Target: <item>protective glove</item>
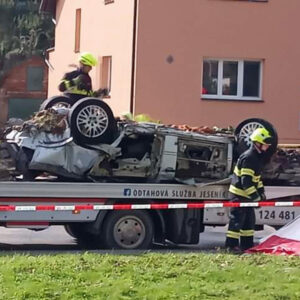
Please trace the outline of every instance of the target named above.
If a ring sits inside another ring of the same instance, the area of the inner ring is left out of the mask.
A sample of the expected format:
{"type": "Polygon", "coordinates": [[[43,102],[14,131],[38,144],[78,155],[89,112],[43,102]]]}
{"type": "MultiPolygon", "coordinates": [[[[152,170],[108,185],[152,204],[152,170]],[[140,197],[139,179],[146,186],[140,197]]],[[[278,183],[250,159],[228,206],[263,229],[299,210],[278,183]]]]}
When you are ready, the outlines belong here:
{"type": "Polygon", "coordinates": [[[94,96],[97,97],[104,97],[109,95],[109,90],[106,88],[102,89],[100,89],[96,91],[94,91],[94,96]]]}
{"type": "Polygon", "coordinates": [[[252,194],[251,199],[253,202],[258,202],[262,200],[261,196],[257,191],[256,193],[252,194]]]}
{"type": "Polygon", "coordinates": [[[266,200],[266,196],[265,193],[261,193],[260,195],[261,199],[261,201],[265,201],[266,200]]]}
{"type": "Polygon", "coordinates": [[[66,86],[64,81],[63,81],[59,84],[58,88],[60,92],[63,92],[67,90],[66,86]]]}

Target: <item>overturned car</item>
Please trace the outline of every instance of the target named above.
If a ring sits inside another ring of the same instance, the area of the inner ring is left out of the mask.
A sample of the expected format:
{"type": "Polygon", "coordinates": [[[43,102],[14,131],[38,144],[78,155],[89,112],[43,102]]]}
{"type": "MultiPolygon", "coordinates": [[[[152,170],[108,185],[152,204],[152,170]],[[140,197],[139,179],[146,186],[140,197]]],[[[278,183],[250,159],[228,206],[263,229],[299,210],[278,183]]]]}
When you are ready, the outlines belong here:
{"type": "Polygon", "coordinates": [[[52,180],[68,181],[72,180],[103,182],[174,182],[193,183],[219,181],[228,178],[238,155],[250,145],[250,135],[257,127],[266,127],[274,137],[274,141],[269,150],[268,157],[270,161],[265,173],[265,178],[273,180],[280,180],[282,175],[290,166],[283,168],[283,160],[279,163],[272,158],[277,149],[277,136],[276,131],[270,123],[264,120],[255,118],[245,120],[236,127],[234,133],[223,130],[214,129],[210,130],[182,130],[172,126],[146,122],[138,123],[133,121],[116,119],[108,105],[102,100],[95,98],[83,98],[72,106],[62,97],[54,97],[47,100],[42,104],[41,111],[35,114],[33,118],[17,128],[13,127],[5,133],[1,145],[2,159],[10,160],[10,179],[21,178],[25,180],[34,180],[44,173],[53,175],[52,180]]]}

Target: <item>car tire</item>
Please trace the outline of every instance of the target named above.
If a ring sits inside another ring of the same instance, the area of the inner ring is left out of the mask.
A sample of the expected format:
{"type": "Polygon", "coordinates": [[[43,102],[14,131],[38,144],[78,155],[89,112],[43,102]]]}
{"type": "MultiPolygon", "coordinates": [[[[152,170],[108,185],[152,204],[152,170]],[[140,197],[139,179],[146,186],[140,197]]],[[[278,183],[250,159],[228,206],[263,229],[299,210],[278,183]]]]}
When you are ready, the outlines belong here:
{"type": "Polygon", "coordinates": [[[69,112],[68,118],[72,136],[75,142],[80,145],[93,145],[101,143],[111,143],[114,139],[115,135],[117,131],[117,126],[116,121],[112,112],[109,106],[103,101],[99,99],[95,98],[83,98],[77,102],[73,105],[69,112]]]}
{"type": "Polygon", "coordinates": [[[40,107],[40,111],[43,110],[45,110],[55,106],[66,107],[68,107],[67,108],[72,106],[73,102],[69,97],[61,95],[62,96],[56,96],[49,98],[44,101],[43,102],[40,107]]]}
{"type": "Polygon", "coordinates": [[[253,131],[258,128],[266,128],[269,132],[272,137],[272,143],[270,147],[266,153],[266,161],[269,161],[272,156],[276,151],[278,143],[278,137],[277,132],[273,125],[269,122],[263,119],[257,118],[249,118],[240,123],[236,128],[234,133],[236,145],[236,154],[239,155],[245,151],[250,147],[251,143],[250,137],[253,131]]]}
{"type": "Polygon", "coordinates": [[[114,211],[107,215],[103,225],[103,229],[104,245],[109,249],[122,249],[126,250],[141,249],[147,249],[151,248],[153,242],[154,232],[154,228],[152,220],[148,213],[144,211],[114,211]]]}

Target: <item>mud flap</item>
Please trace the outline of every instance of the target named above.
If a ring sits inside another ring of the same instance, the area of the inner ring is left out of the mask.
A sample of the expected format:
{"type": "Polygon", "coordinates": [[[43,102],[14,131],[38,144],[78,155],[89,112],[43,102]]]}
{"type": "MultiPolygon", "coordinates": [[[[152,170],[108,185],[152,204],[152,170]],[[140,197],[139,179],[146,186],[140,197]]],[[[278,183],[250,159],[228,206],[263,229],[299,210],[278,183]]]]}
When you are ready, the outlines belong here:
{"type": "Polygon", "coordinates": [[[199,240],[199,234],[204,230],[204,226],[202,221],[203,217],[203,209],[177,209],[173,210],[166,211],[164,215],[166,226],[166,239],[167,239],[176,244],[198,244],[199,240]]]}

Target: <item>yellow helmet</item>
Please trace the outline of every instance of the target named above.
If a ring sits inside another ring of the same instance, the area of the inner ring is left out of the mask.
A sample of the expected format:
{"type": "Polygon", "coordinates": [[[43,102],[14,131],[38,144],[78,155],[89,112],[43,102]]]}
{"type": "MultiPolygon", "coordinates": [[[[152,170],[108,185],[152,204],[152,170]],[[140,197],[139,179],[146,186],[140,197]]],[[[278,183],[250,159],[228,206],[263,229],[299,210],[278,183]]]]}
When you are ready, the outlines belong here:
{"type": "Polygon", "coordinates": [[[272,139],[272,138],[268,130],[264,128],[256,128],[258,129],[254,130],[250,137],[250,140],[253,142],[257,142],[261,144],[264,144],[271,145],[272,139]]]}
{"type": "Polygon", "coordinates": [[[90,67],[95,66],[96,66],[97,62],[97,60],[91,53],[87,52],[84,52],[80,54],[79,59],[79,63],[80,61],[83,65],[92,66],[90,67]]]}

